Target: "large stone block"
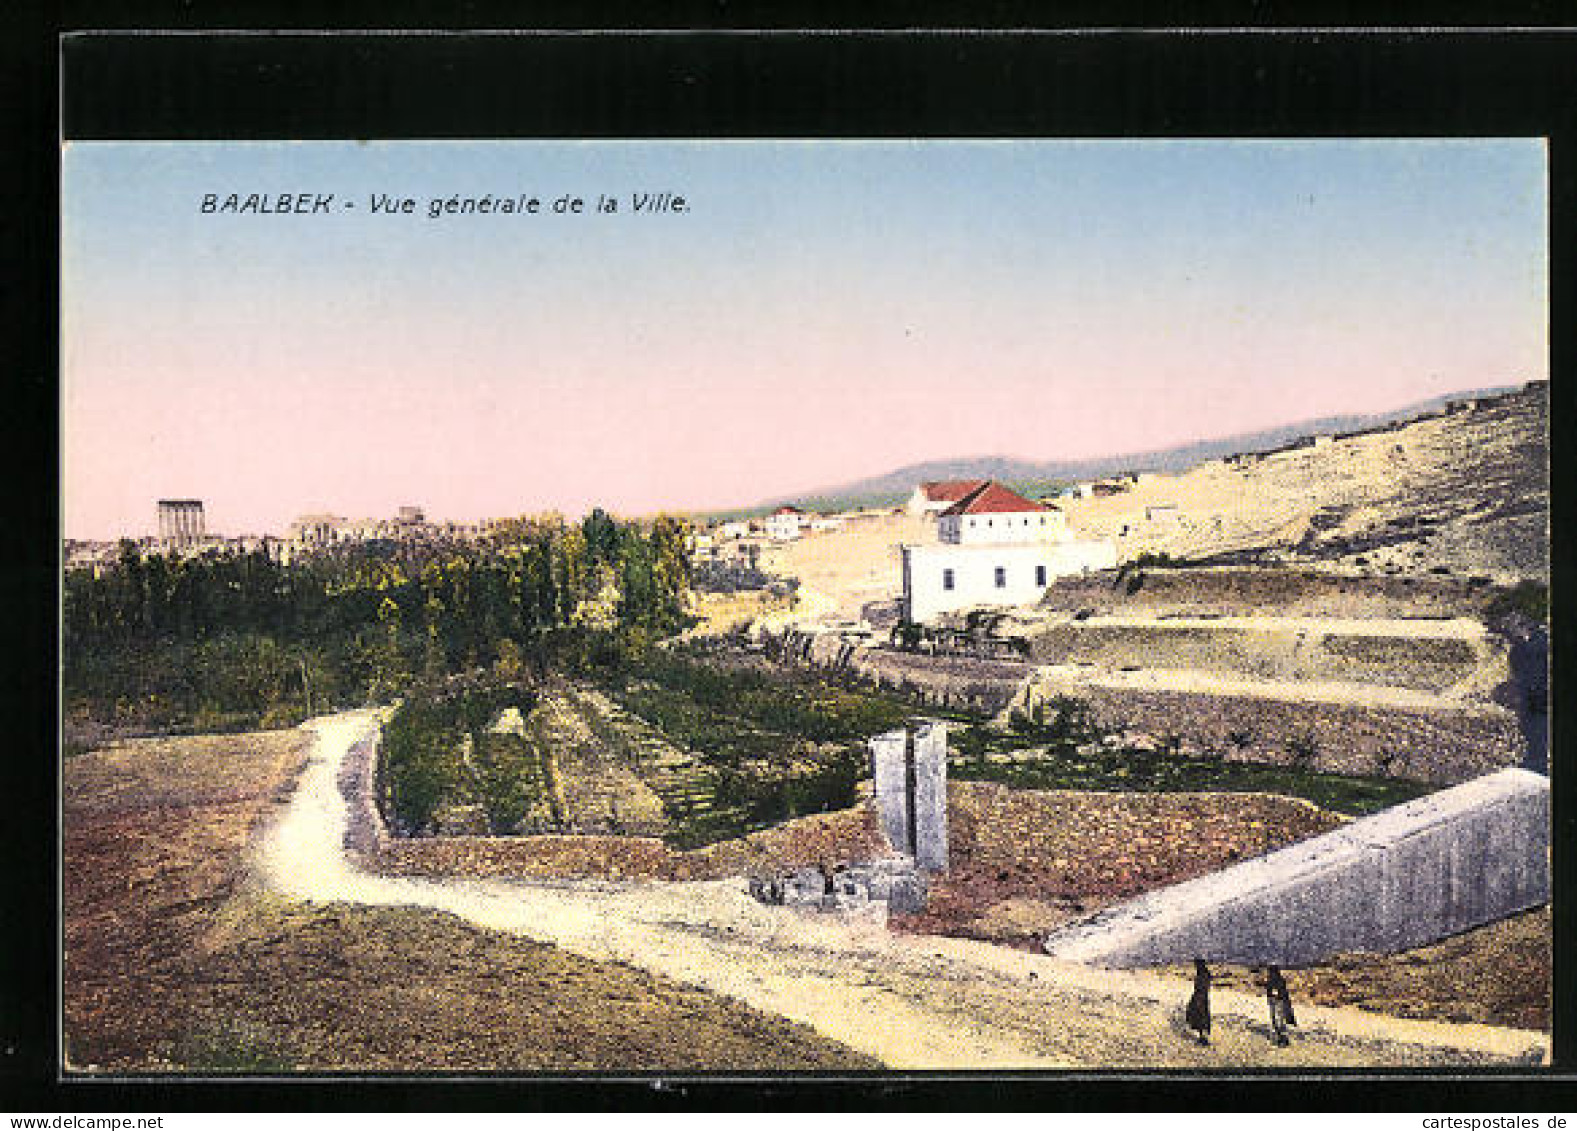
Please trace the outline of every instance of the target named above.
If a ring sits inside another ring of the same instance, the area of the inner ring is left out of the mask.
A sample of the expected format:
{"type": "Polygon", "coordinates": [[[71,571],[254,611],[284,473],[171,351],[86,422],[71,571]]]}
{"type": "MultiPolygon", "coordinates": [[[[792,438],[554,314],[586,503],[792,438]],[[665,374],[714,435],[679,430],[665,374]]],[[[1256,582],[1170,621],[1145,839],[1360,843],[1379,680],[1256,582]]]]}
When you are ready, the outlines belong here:
{"type": "Polygon", "coordinates": [[[907,733],[903,728],[875,736],[869,740],[872,758],[875,799],[882,829],[894,849],[899,852],[909,854],[913,852],[907,782],[907,733]]]}
{"type": "Polygon", "coordinates": [[[913,773],[914,785],[913,806],[915,837],[913,851],[917,866],[924,871],[945,872],[948,866],[947,791],[947,724],[943,721],[923,721],[916,726],[913,741],[913,773]]]}
{"type": "Polygon", "coordinates": [[[912,858],[923,871],[946,872],[948,860],[947,821],[947,735],[945,722],[925,720],[915,723],[912,733],[907,729],[895,730],[870,738],[875,798],[881,827],[894,850],[912,858]]]}
{"type": "Polygon", "coordinates": [[[1222,962],[1300,966],[1349,951],[1389,952],[1421,946],[1549,901],[1550,816],[1548,779],[1524,769],[1507,769],[1355,822],[1340,829],[1201,878],[1147,894],[1050,935],[1044,948],[1055,957],[1120,967],[1172,964],[1199,957],[1222,962]]]}

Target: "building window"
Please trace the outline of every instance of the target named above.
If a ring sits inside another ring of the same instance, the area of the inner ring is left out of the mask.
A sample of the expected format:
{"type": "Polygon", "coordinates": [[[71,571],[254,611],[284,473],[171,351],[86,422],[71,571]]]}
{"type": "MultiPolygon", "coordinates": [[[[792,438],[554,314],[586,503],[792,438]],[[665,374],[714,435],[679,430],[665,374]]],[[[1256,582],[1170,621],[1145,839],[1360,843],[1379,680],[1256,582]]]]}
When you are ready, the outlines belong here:
{"type": "Polygon", "coordinates": [[[944,568],[942,575],[943,590],[953,590],[955,586],[955,581],[954,570],[950,568],[944,568]]]}
{"type": "Polygon", "coordinates": [[[1036,566],[1035,573],[1036,586],[1045,587],[1047,583],[1047,573],[1046,566],[1042,564],[1036,566]]]}
{"type": "Polygon", "coordinates": [[[1006,571],[1005,567],[999,566],[995,568],[995,586],[1003,589],[1006,585],[1006,571]]]}

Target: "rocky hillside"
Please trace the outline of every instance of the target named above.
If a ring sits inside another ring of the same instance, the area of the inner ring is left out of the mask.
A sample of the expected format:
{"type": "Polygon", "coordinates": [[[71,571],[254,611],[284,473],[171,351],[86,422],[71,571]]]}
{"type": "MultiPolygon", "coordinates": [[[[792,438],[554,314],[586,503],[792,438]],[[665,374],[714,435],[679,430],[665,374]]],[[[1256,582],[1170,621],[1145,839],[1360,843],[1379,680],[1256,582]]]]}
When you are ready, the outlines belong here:
{"type": "Polygon", "coordinates": [[[1499,397],[1459,402],[1444,412],[1406,423],[1354,433],[1313,437],[1279,451],[1215,459],[1183,474],[1144,476],[1131,489],[1112,496],[1066,501],[1070,524],[1085,534],[1115,538],[1123,561],[1148,553],[1217,561],[1258,560],[1331,563],[1378,575],[1441,574],[1488,577],[1500,582],[1549,578],[1549,405],[1547,384],[1539,383],[1499,397]]]}

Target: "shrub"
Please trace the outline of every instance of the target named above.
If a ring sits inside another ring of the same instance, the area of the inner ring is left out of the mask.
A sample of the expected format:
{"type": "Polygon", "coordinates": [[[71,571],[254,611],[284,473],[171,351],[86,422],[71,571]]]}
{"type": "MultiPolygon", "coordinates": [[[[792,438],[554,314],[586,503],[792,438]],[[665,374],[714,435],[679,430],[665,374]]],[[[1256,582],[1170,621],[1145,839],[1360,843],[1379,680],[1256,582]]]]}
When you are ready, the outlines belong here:
{"type": "Polygon", "coordinates": [[[431,688],[411,694],[384,726],[380,778],[389,807],[388,814],[407,832],[418,833],[428,829],[439,807],[479,800],[488,810],[490,822],[511,826],[523,817],[534,795],[526,782],[509,780],[535,772],[525,750],[502,737],[485,734],[485,728],[504,708],[514,706],[527,714],[535,701],[532,694],[514,685],[484,685],[431,688]],[[461,756],[462,742],[469,734],[479,770],[468,775],[461,756]]]}
{"type": "Polygon", "coordinates": [[[1549,615],[1548,586],[1536,580],[1525,580],[1508,589],[1502,589],[1489,604],[1486,611],[1492,618],[1517,613],[1537,621],[1547,622],[1549,615]]]}
{"type": "Polygon", "coordinates": [[[962,758],[975,762],[982,762],[990,747],[991,737],[988,731],[977,725],[971,724],[952,731],[949,736],[951,746],[962,758]]]}
{"type": "Polygon", "coordinates": [[[304,708],[300,705],[280,703],[272,706],[262,713],[259,722],[260,729],[284,729],[296,726],[306,717],[304,708]]]}
{"type": "Polygon", "coordinates": [[[544,795],[539,751],[522,736],[515,734],[486,734],[473,753],[477,771],[477,794],[486,814],[491,833],[507,836],[517,829],[544,795]]]}
{"type": "Polygon", "coordinates": [[[238,1017],[227,1018],[200,1024],[180,1039],[174,1051],[174,1059],[184,1067],[220,1072],[263,1074],[291,1070],[296,1067],[283,1042],[266,1028],[238,1017]]]}
{"type": "Polygon", "coordinates": [[[1058,695],[1049,700],[1034,704],[1028,713],[1015,708],[1009,713],[1009,728],[1016,735],[1059,751],[1070,751],[1099,737],[1101,732],[1095,724],[1087,702],[1070,696],[1058,695]]]}

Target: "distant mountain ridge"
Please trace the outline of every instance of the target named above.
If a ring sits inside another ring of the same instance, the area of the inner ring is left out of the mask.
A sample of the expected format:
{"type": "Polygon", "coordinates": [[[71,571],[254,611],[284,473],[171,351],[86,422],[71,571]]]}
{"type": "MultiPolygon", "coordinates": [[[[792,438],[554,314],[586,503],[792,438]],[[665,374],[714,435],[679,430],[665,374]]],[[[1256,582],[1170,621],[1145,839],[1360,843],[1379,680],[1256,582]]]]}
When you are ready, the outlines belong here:
{"type": "Polygon", "coordinates": [[[1406,421],[1441,410],[1451,401],[1499,396],[1524,388],[1522,383],[1447,393],[1388,412],[1369,414],[1346,414],[1315,418],[1261,430],[1155,450],[1084,459],[1040,462],[1000,456],[968,457],[934,460],[906,466],[881,475],[768,500],[754,506],[709,512],[715,516],[755,514],[785,503],[822,511],[893,505],[907,497],[919,481],[994,478],[1022,490],[1049,488],[1056,485],[1136,471],[1180,472],[1209,460],[1242,453],[1271,450],[1305,437],[1367,429],[1406,421]]]}

